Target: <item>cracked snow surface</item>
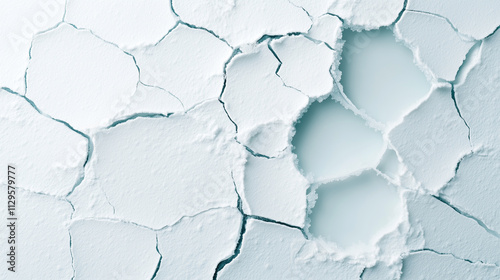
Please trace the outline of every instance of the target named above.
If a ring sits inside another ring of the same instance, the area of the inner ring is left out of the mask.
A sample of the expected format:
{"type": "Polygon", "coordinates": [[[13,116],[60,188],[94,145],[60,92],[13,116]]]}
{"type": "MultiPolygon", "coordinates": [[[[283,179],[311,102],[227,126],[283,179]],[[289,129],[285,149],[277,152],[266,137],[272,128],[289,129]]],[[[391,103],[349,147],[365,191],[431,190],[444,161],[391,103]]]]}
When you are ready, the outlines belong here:
{"type": "MultiPolygon", "coordinates": [[[[241,280],[310,279],[318,280],[441,279],[500,279],[500,33],[500,1],[430,0],[318,0],[144,0],[38,0],[12,1],[0,0],[0,168],[16,165],[16,249],[15,272],[10,271],[5,260],[0,271],[0,279],[103,279],[241,280]]],[[[0,173],[2,219],[7,222],[8,186],[13,184],[5,171],[0,173]]],[[[7,262],[9,227],[1,226],[1,252],[7,262]]]]}

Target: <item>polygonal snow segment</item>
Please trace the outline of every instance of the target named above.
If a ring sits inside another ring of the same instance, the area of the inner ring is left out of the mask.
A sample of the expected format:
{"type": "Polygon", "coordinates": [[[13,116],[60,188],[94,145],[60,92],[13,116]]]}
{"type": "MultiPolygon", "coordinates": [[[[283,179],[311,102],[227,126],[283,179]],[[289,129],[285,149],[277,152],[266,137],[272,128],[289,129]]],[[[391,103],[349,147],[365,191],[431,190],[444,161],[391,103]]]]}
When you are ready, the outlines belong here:
{"type": "Polygon", "coordinates": [[[430,86],[424,75],[413,62],[413,56],[411,51],[401,44],[396,42],[392,32],[386,28],[374,31],[358,32],[344,31],[343,37],[346,41],[344,46],[340,68],[342,74],[341,83],[345,94],[354,105],[369,116],[380,123],[390,125],[398,122],[428,94],[430,86]]]}
{"type": "Polygon", "coordinates": [[[265,35],[283,35],[296,32],[306,32],[311,25],[311,21],[305,11],[286,0],[275,0],[271,1],[265,0],[239,1],[231,0],[172,0],[172,6],[174,10],[180,17],[185,22],[211,30],[218,36],[226,41],[234,47],[255,42],[265,35]]]}
{"type": "Polygon", "coordinates": [[[356,177],[350,178],[344,181],[339,181],[320,186],[317,190],[318,198],[310,216],[310,232],[315,236],[334,243],[346,250],[364,250],[374,245],[384,235],[394,230],[402,220],[403,214],[403,206],[396,188],[374,172],[370,171],[356,177]]]}
{"type": "Polygon", "coordinates": [[[158,249],[163,257],[155,279],[176,280],[180,279],[193,280],[211,280],[215,271],[218,267],[219,263],[231,258],[234,253],[239,240],[242,223],[242,215],[237,209],[228,207],[206,211],[196,216],[183,218],[179,223],[158,232],[158,249]]]}
{"type": "Polygon", "coordinates": [[[406,8],[408,10],[414,10],[437,15],[444,18],[452,24],[457,31],[467,36],[469,36],[477,40],[481,39],[493,33],[500,24],[500,18],[498,12],[500,9],[500,1],[494,0],[471,1],[461,0],[442,1],[428,0],[408,0],[406,8]]]}
{"type": "MultiPolygon", "coordinates": [[[[114,206],[117,217],[153,228],[160,228],[174,223],[184,216],[191,216],[211,208],[231,206],[236,208],[237,198],[231,174],[239,166],[243,167],[244,155],[241,146],[234,141],[234,127],[225,114],[221,104],[217,100],[202,104],[186,114],[175,114],[169,117],[140,117],[117,125],[109,129],[101,131],[95,135],[95,156],[91,162],[92,174],[97,179],[94,183],[96,188],[102,187],[110,204],[114,206]]],[[[91,183],[94,178],[84,178],[91,183]]]]}
{"type": "MultiPolygon", "coordinates": [[[[38,113],[28,101],[17,95],[0,89],[0,164],[6,168],[12,164],[16,168],[22,169],[23,176],[19,176],[17,183],[25,189],[32,191],[58,196],[66,196],[79,181],[83,175],[83,167],[88,155],[88,139],[72,130],[64,124],[51,119],[38,113]]],[[[1,172],[0,177],[0,182],[7,182],[7,172],[1,172]]]]}
{"type": "Polygon", "coordinates": [[[500,134],[498,131],[500,120],[499,107],[500,109],[500,68],[499,64],[500,58],[500,33],[498,31],[491,36],[485,39],[482,44],[480,50],[480,59],[477,65],[471,69],[467,76],[466,80],[455,88],[457,106],[460,110],[461,114],[470,128],[470,138],[474,148],[478,148],[483,147],[487,149],[491,149],[500,150],[500,134]]]}
{"type": "Polygon", "coordinates": [[[156,249],[156,235],[154,231],[131,224],[115,221],[81,220],[74,221],[70,228],[70,232],[72,239],[72,250],[74,261],[75,279],[151,279],[157,266],[160,256],[156,249]]]}
{"type": "Polygon", "coordinates": [[[140,69],[141,81],[146,84],[160,87],[170,92],[181,101],[186,110],[206,100],[219,97],[223,86],[223,73],[225,64],[232,54],[232,49],[225,43],[207,31],[193,28],[180,24],[155,45],[137,49],[132,52],[140,69]]]}
{"type": "Polygon", "coordinates": [[[27,89],[26,96],[32,100],[40,110],[54,118],[67,122],[77,130],[88,130],[109,125],[116,114],[125,108],[119,105],[120,100],[129,99],[135,91],[138,80],[138,71],[132,57],[113,45],[106,43],[85,30],[78,30],[64,22],[55,29],[38,35],[34,38],[31,53],[31,59],[27,71],[27,89]]]}
{"type": "Polygon", "coordinates": [[[312,103],[296,126],[296,133],[292,142],[294,150],[298,157],[299,165],[305,174],[312,177],[316,181],[329,181],[337,178],[341,178],[370,167],[375,167],[385,150],[385,144],[380,133],[367,126],[363,119],[357,116],[332,99],[328,99],[320,103],[312,103]]]}
{"type": "Polygon", "coordinates": [[[225,280],[246,279],[271,280],[295,280],[304,279],[319,280],[332,279],[333,274],[335,279],[359,279],[363,268],[362,266],[354,263],[332,260],[328,255],[318,251],[315,242],[306,240],[299,230],[282,225],[249,218],[246,224],[240,248],[235,258],[218,272],[216,279],[225,280]]]}
{"type": "Polygon", "coordinates": [[[455,108],[449,85],[433,90],[429,98],[422,103],[419,107],[405,117],[403,122],[392,130],[389,135],[389,139],[409,170],[425,189],[435,193],[455,175],[455,169],[460,159],[465,155],[471,152],[471,147],[468,140],[468,129],[455,108]]]}
{"type": "Polygon", "coordinates": [[[66,10],[65,21],[78,27],[91,30],[104,39],[118,45],[121,48],[131,49],[137,47],[156,43],[174,26],[177,20],[171,10],[169,1],[158,0],[140,1],[129,0],[125,1],[121,0],[111,1],[87,0],[68,0],[66,10]]]}
{"type": "Polygon", "coordinates": [[[304,226],[307,205],[306,204],[306,191],[308,186],[308,182],[300,173],[295,166],[294,161],[296,157],[289,152],[281,157],[271,159],[249,155],[246,163],[244,183],[244,193],[249,209],[244,208],[244,212],[248,214],[260,216],[292,225],[300,227],[304,226]]]}
{"type": "Polygon", "coordinates": [[[473,46],[475,42],[471,41],[464,41],[448,22],[443,18],[427,14],[415,12],[404,12],[401,18],[395,25],[395,33],[397,37],[403,40],[412,50],[416,60],[431,72],[433,76],[449,81],[453,81],[469,50],[473,46]]]}
{"type": "Polygon", "coordinates": [[[480,263],[481,262],[474,263],[467,259],[460,259],[453,255],[429,250],[421,250],[411,254],[403,259],[403,266],[401,272],[401,280],[428,279],[500,279],[500,268],[496,265],[480,263]]]}
{"type": "MultiPolygon", "coordinates": [[[[19,220],[6,220],[12,217],[7,210],[8,201],[7,190],[7,181],[1,180],[0,187],[5,194],[0,196],[0,205],[6,205],[4,210],[0,211],[0,217],[6,224],[0,227],[0,235],[4,236],[5,240],[2,246],[2,260],[4,268],[0,270],[0,279],[18,280],[33,279],[72,279],[73,274],[71,248],[71,237],[68,233],[68,228],[72,215],[72,206],[66,201],[50,196],[25,191],[20,188],[16,189],[16,214],[19,220]],[[14,264],[7,262],[10,252],[10,246],[15,246],[14,264]],[[8,226],[11,222],[15,223],[15,233],[11,233],[12,228],[8,226]],[[7,270],[15,265],[14,272],[7,270]]],[[[27,173],[18,172],[19,178],[27,173]]]]}
{"type": "Polygon", "coordinates": [[[280,63],[273,54],[265,42],[256,46],[248,52],[236,55],[227,67],[227,80],[225,90],[221,98],[230,117],[238,125],[238,140],[243,144],[258,148],[255,152],[271,156],[275,156],[288,147],[289,139],[289,131],[286,127],[291,127],[308,103],[308,97],[296,90],[284,85],[282,80],[275,73],[280,63]],[[275,126],[269,130],[269,125],[275,126]]]}
{"type": "Polygon", "coordinates": [[[23,1],[1,1],[0,17],[3,21],[0,25],[0,62],[0,86],[7,87],[24,95],[25,85],[25,75],[26,67],[30,58],[29,54],[32,41],[34,35],[50,28],[54,26],[63,19],[66,0],[27,0],[23,1]]]}
{"type": "Polygon", "coordinates": [[[324,44],[318,44],[302,36],[294,36],[290,37],[285,37],[270,44],[272,48],[282,63],[277,73],[286,85],[297,89],[308,96],[313,97],[318,97],[326,95],[332,90],[334,82],[330,72],[336,53],[330,49],[324,44]]]}

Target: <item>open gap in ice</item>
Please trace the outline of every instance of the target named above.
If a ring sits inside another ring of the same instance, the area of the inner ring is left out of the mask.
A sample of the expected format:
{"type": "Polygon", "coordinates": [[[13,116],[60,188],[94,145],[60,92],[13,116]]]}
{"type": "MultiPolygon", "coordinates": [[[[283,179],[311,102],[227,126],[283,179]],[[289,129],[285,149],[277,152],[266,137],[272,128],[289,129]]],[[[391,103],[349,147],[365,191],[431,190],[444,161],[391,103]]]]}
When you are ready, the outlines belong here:
{"type": "Polygon", "coordinates": [[[347,250],[372,246],[384,235],[395,229],[399,222],[403,211],[402,206],[396,187],[390,184],[372,171],[368,171],[357,177],[352,177],[346,180],[334,182],[320,186],[316,191],[318,196],[316,203],[310,214],[310,226],[309,231],[313,235],[335,243],[340,247],[347,250]]]}
{"type": "Polygon", "coordinates": [[[381,134],[375,130],[367,126],[364,120],[332,99],[328,99],[321,102],[312,103],[297,124],[295,136],[292,140],[293,150],[297,155],[300,167],[304,173],[313,178],[315,182],[323,182],[345,177],[365,169],[373,167],[377,164],[385,149],[385,145],[381,134]]]}
{"type": "Polygon", "coordinates": [[[402,44],[396,41],[392,31],[386,28],[377,30],[360,32],[345,30],[342,37],[346,40],[340,66],[342,74],[341,83],[346,95],[358,109],[362,110],[370,117],[382,123],[389,124],[400,121],[404,115],[422,99],[426,96],[430,89],[430,85],[425,76],[414,63],[412,52],[402,44]]]}

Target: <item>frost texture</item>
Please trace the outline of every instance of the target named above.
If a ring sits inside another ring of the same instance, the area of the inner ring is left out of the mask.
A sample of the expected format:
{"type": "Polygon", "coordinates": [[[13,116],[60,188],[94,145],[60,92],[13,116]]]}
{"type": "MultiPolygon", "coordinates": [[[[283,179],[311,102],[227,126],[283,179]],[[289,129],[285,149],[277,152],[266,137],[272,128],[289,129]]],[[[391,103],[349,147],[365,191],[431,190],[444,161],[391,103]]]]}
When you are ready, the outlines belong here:
{"type": "MultiPolygon", "coordinates": [[[[500,235],[498,182],[500,178],[500,63],[500,1],[430,0],[173,0],[169,1],[95,0],[3,0],[0,11],[0,165],[1,206],[0,217],[7,222],[8,184],[15,184],[5,171],[8,164],[16,166],[16,273],[0,268],[0,279],[191,279],[291,280],[360,279],[500,279],[500,235]]],[[[0,251],[6,257],[11,248],[4,239],[0,251]]],[[[4,238],[12,234],[5,225],[0,230],[4,238]]]]}

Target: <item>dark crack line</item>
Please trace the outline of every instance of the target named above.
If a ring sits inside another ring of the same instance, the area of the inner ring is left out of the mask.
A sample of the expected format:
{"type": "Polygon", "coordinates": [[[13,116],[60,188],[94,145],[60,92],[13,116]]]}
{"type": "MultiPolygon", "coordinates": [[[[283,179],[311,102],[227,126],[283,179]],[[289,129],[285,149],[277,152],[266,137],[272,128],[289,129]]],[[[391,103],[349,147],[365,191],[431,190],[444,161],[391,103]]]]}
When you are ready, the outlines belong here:
{"type": "Polygon", "coordinates": [[[403,6],[402,10],[399,13],[397,17],[392,24],[390,24],[390,26],[392,25],[393,26],[400,20],[407,8],[408,0],[404,0],[403,6]]]}
{"type": "Polygon", "coordinates": [[[500,26],[497,26],[493,32],[485,37],[484,39],[488,38],[494,35],[500,28],[500,26]]]}
{"type": "Polygon", "coordinates": [[[467,34],[465,34],[459,31],[451,21],[447,18],[443,16],[438,14],[425,11],[416,10],[412,10],[410,9],[406,11],[410,12],[424,14],[434,16],[445,20],[460,37],[466,39],[465,41],[478,41],[478,40],[467,34]]]}
{"type": "Polygon", "coordinates": [[[435,198],[446,205],[451,208],[460,215],[472,220],[473,220],[488,233],[493,236],[500,239],[500,234],[495,231],[491,229],[483,222],[479,219],[468,213],[464,211],[463,211],[455,206],[449,201],[445,198],[441,196],[431,195],[435,198]]]}
{"type": "Polygon", "coordinates": [[[182,17],[175,11],[173,3],[173,0],[170,0],[170,5],[172,13],[177,17],[179,22],[191,28],[196,29],[203,30],[211,34],[218,39],[223,42],[227,45],[232,49],[234,49],[227,41],[219,36],[213,31],[209,29],[203,27],[197,26],[193,24],[188,23],[182,20],[182,17]]]}
{"type": "Polygon", "coordinates": [[[472,150],[471,135],[471,129],[467,122],[462,115],[457,103],[455,92],[454,84],[452,83],[450,83],[451,87],[451,98],[453,99],[454,105],[459,116],[461,118],[468,130],[468,141],[471,148],[472,150]]]}
{"type": "MultiPolygon", "coordinates": [[[[472,58],[472,56],[476,51],[478,49],[481,47],[483,40],[479,41],[477,41],[468,51],[462,63],[457,71],[455,78],[451,83],[454,85],[458,84],[462,81],[459,81],[461,74],[466,66],[470,61],[472,58]]],[[[467,77],[463,77],[464,79],[467,77]]]]}
{"type": "Polygon", "coordinates": [[[248,218],[247,216],[243,216],[241,229],[240,232],[240,236],[239,238],[233,254],[228,258],[222,261],[217,265],[216,270],[214,274],[212,279],[215,280],[217,279],[218,274],[224,267],[230,263],[240,254],[242,245],[243,237],[246,231],[246,226],[248,218]]]}
{"type": "Polygon", "coordinates": [[[254,151],[249,147],[248,146],[243,144],[237,140],[236,140],[238,144],[242,145],[251,155],[255,157],[259,157],[267,159],[272,159],[276,157],[271,157],[254,151]]]}
{"type": "MultiPolygon", "coordinates": [[[[238,48],[233,50],[233,52],[228,60],[225,62],[223,70],[223,84],[220,95],[219,94],[218,100],[222,105],[224,111],[226,115],[231,122],[235,127],[235,132],[237,135],[238,131],[238,127],[237,123],[233,120],[228,111],[225,103],[222,99],[224,93],[226,89],[227,83],[227,70],[229,63],[233,60],[236,55],[241,53],[241,50],[238,48]]],[[[252,149],[245,145],[240,142],[235,135],[234,139],[237,143],[241,145],[250,153],[254,156],[259,157],[268,158],[266,159],[272,158],[272,157],[258,153],[252,150],[252,149]]]]}
{"type": "Polygon", "coordinates": [[[27,97],[19,94],[11,90],[10,88],[2,87],[2,89],[25,100],[37,112],[41,115],[62,124],[74,132],[85,138],[86,138],[88,147],[87,150],[87,155],[84,163],[80,172],[80,175],[77,179],[71,191],[66,194],[66,197],[70,196],[76,188],[76,187],[80,185],[84,178],[85,174],[85,169],[92,156],[94,148],[93,143],[90,137],[86,134],[74,128],[68,123],[62,120],[54,118],[44,113],[38,108],[34,102],[27,97]]]}
{"type": "Polygon", "coordinates": [[[71,278],[72,280],[75,279],[76,275],[76,273],[74,261],[73,245],[73,241],[70,229],[68,227],[69,241],[70,250],[71,264],[73,272],[73,274],[71,278]]]}
{"type": "Polygon", "coordinates": [[[158,236],[156,233],[156,250],[157,252],[160,256],[158,263],[154,272],[151,278],[151,280],[155,279],[160,269],[163,257],[159,249],[158,240],[158,236]]]}
{"type": "Polygon", "coordinates": [[[277,54],[272,48],[270,45],[269,41],[267,44],[267,46],[268,48],[278,62],[279,63],[278,66],[275,71],[275,75],[279,78],[283,85],[283,86],[297,91],[304,95],[305,97],[309,98],[309,96],[305,94],[300,90],[294,87],[287,85],[279,74],[279,72],[283,64],[281,60],[277,54]]]}
{"type": "Polygon", "coordinates": [[[308,237],[303,228],[279,221],[264,217],[255,215],[245,215],[249,218],[262,221],[264,222],[277,224],[283,226],[301,231],[305,239],[308,239],[308,237]]]}
{"type": "Polygon", "coordinates": [[[246,214],[245,214],[243,210],[242,199],[238,191],[236,183],[234,179],[234,176],[232,170],[231,172],[231,176],[233,183],[234,189],[237,196],[237,207],[238,211],[243,215],[239,238],[236,245],[235,249],[232,255],[224,260],[221,261],[217,266],[215,272],[213,276],[213,280],[216,280],[219,272],[228,264],[234,260],[240,253],[243,240],[243,237],[246,231],[246,226],[248,218],[246,214]]]}
{"type": "Polygon", "coordinates": [[[265,34],[260,37],[256,42],[257,44],[261,44],[263,42],[267,40],[271,40],[269,41],[280,39],[284,37],[291,36],[299,36],[301,35],[306,36],[306,33],[300,32],[290,32],[285,34],[273,35],[265,34]]]}
{"type": "Polygon", "coordinates": [[[234,58],[237,54],[241,53],[241,51],[238,47],[238,49],[234,49],[229,59],[225,62],[223,70],[223,85],[221,91],[220,95],[219,93],[218,101],[222,104],[223,108],[224,111],[229,120],[232,122],[235,127],[235,131],[237,134],[238,130],[238,126],[236,122],[232,119],[228,111],[227,110],[225,102],[221,99],[226,89],[227,83],[227,69],[229,64],[234,58]]]}
{"type": "Polygon", "coordinates": [[[108,126],[102,129],[110,129],[115,127],[119,125],[138,118],[168,118],[175,113],[170,113],[166,115],[165,114],[157,113],[137,113],[126,117],[122,119],[120,119],[114,122],[108,126]]]}
{"type": "MultiPolygon", "coordinates": [[[[439,252],[435,250],[428,248],[422,248],[424,249],[412,250],[411,249],[410,254],[413,253],[427,252],[431,252],[438,255],[445,256],[450,256],[458,260],[470,263],[471,264],[476,264],[476,263],[468,259],[460,258],[451,253],[445,253],[439,252]]],[[[487,264],[480,261],[477,263],[482,264],[487,264]]]]}

